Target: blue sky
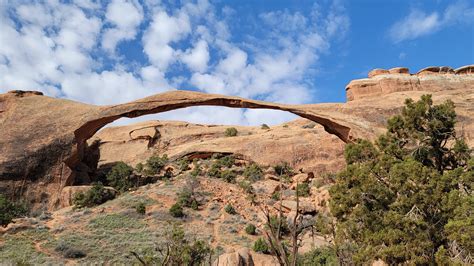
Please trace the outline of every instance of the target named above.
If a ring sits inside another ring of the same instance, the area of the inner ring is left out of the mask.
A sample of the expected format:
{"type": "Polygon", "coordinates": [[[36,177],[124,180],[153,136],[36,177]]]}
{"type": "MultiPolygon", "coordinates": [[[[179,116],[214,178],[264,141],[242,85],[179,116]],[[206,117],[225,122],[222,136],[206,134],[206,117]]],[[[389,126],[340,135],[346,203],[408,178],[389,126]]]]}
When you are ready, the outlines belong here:
{"type": "MultiPolygon", "coordinates": [[[[287,103],[345,102],[344,86],[352,79],[364,78],[372,68],[409,67],[412,73],[431,65],[444,65],[456,67],[474,63],[474,3],[468,0],[452,1],[445,0],[421,1],[396,0],[318,1],[167,1],[133,0],[93,1],[88,0],[66,1],[16,1],[0,0],[0,92],[16,89],[43,91],[47,95],[100,105],[121,103],[169,90],[182,89],[238,96],[287,103]]],[[[169,112],[150,118],[181,120],[204,123],[247,124],[276,124],[292,119],[292,115],[275,111],[233,109],[210,107],[199,107],[169,112]]]]}

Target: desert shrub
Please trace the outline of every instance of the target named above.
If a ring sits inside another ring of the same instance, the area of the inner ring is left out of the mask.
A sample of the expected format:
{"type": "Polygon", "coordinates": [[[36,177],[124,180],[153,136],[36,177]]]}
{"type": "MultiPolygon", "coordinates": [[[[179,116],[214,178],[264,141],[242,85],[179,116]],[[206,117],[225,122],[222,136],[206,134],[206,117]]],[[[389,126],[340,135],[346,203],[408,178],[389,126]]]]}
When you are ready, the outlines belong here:
{"type": "Polygon", "coordinates": [[[262,124],[261,127],[261,129],[266,129],[264,130],[269,129],[271,128],[266,124],[262,124]]]}
{"type": "Polygon", "coordinates": [[[253,163],[246,167],[243,173],[243,175],[252,181],[256,181],[261,179],[263,175],[263,172],[261,168],[255,163],[253,163]]]}
{"type": "Polygon", "coordinates": [[[281,192],[280,191],[276,191],[272,193],[271,198],[276,201],[280,200],[281,194],[281,192]]]}
{"type": "Polygon", "coordinates": [[[227,204],[224,209],[226,213],[227,212],[229,214],[233,215],[237,214],[237,213],[235,209],[231,204],[227,204]]]}
{"type": "Polygon", "coordinates": [[[191,189],[187,188],[184,188],[183,190],[178,193],[178,201],[177,201],[180,205],[184,207],[188,207],[194,209],[194,210],[198,209],[199,203],[196,199],[194,193],[191,189]]]}
{"type": "Polygon", "coordinates": [[[218,164],[214,163],[213,163],[209,169],[207,173],[208,176],[211,177],[219,177],[220,173],[220,168],[218,164]]]}
{"type": "Polygon", "coordinates": [[[287,162],[282,162],[282,163],[275,165],[274,168],[275,173],[280,176],[285,175],[291,175],[293,171],[293,170],[287,162]]]}
{"type": "Polygon", "coordinates": [[[297,263],[298,266],[315,265],[338,265],[338,261],[336,253],[333,247],[320,247],[319,248],[315,248],[310,251],[305,253],[298,256],[297,263]]]}
{"type": "Polygon", "coordinates": [[[178,166],[181,171],[185,171],[189,169],[189,164],[190,162],[188,158],[186,157],[184,157],[177,161],[178,165],[178,166]]]}
{"type": "Polygon", "coordinates": [[[55,248],[55,251],[59,253],[65,258],[75,259],[76,258],[81,258],[86,257],[86,253],[83,251],[74,247],[70,246],[70,244],[63,242],[59,242],[55,248]]]}
{"type": "Polygon", "coordinates": [[[285,124],[284,123],[283,128],[288,128],[288,126],[289,125],[285,124]]]}
{"type": "Polygon", "coordinates": [[[211,246],[206,242],[202,240],[196,240],[186,236],[184,230],[180,227],[173,225],[173,228],[166,233],[166,238],[164,242],[158,246],[156,250],[158,251],[156,255],[148,256],[141,256],[133,251],[132,254],[139,260],[142,265],[211,265],[211,256],[213,253],[211,246]]]}
{"type": "Polygon", "coordinates": [[[88,191],[76,193],[73,198],[73,204],[78,208],[87,207],[91,207],[102,204],[107,201],[115,198],[115,194],[113,190],[107,189],[100,183],[96,183],[88,191]]]}
{"type": "Polygon", "coordinates": [[[296,193],[301,197],[308,197],[310,194],[310,188],[308,184],[309,183],[301,183],[297,185],[296,189],[296,193]]]}
{"type": "Polygon", "coordinates": [[[136,212],[139,214],[140,214],[144,215],[146,212],[146,207],[144,203],[143,202],[139,202],[141,203],[138,203],[135,207],[136,212]]]}
{"type": "Polygon", "coordinates": [[[258,238],[254,243],[253,248],[254,251],[260,253],[268,254],[270,253],[270,249],[268,244],[267,244],[266,240],[262,238],[258,238]]]}
{"type": "Polygon", "coordinates": [[[159,173],[168,162],[168,158],[166,154],[161,157],[158,155],[151,156],[147,161],[146,164],[146,173],[150,175],[155,175],[159,173]]]}
{"type": "Polygon", "coordinates": [[[143,163],[138,163],[135,167],[136,172],[141,173],[143,172],[144,168],[144,167],[143,163]]]}
{"type": "Polygon", "coordinates": [[[226,137],[230,137],[237,136],[238,132],[236,128],[232,127],[233,128],[227,128],[224,133],[225,133],[225,135],[226,137]]]}
{"type": "Polygon", "coordinates": [[[226,181],[226,182],[230,183],[234,183],[236,178],[236,174],[232,171],[229,170],[225,170],[221,172],[220,177],[226,181]]]}
{"type": "Polygon", "coordinates": [[[19,203],[13,202],[9,200],[2,194],[0,194],[0,224],[1,226],[5,226],[9,224],[12,220],[13,219],[19,217],[24,216],[28,213],[28,209],[24,203],[19,203]]]}
{"type": "Polygon", "coordinates": [[[309,123],[302,126],[303,129],[311,129],[315,127],[316,125],[316,123],[312,123],[314,122],[310,123],[309,123]]]}
{"type": "Polygon", "coordinates": [[[256,226],[252,224],[248,224],[245,229],[245,232],[250,235],[255,235],[256,233],[256,226]]]}
{"type": "Polygon", "coordinates": [[[133,172],[133,168],[125,163],[123,162],[117,162],[106,175],[107,183],[109,185],[122,192],[127,190],[133,186],[131,180],[130,181],[130,176],[133,172]]]}
{"type": "Polygon", "coordinates": [[[199,176],[200,174],[201,176],[202,171],[201,167],[195,162],[194,163],[194,167],[190,174],[195,177],[199,176]]]}
{"type": "Polygon", "coordinates": [[[173,204],[169,210],[169,212],[173,217],[180,218],[185,216],[184,211],[182,206],[179,202],[175,202],[177,203],[173,204]]]}
{"type": "Polygon", "coordinates": [[[235,157],[231,155],[226,155],[228,156],[223,156],[222,158],[218,159],[218,164],[219,162],[220,166],[224,166],[228,168],[232,167],[235,163],[235,157]]]}
{"type": "Polygon", "coordinates": [[[244,180],[239,182],[239,187],[241,187],[244,191],[244,192],[249,194],[253,194],[254,191],[253,190],[252,183],[248,181],[244,180]]]}
{"type": "Polygon", "coordinates": [[[276,231],[277,231],[279,225],[280,227],[280,231],[281,235],[285,235],[289,233],[290,231],[288,223],[285,216],[281,216],[280,220],[278,217],[280,216],[276,215],[272,215],[271,217],[270,215],[270,221],[269,226],[270,226],[276,231]]]}

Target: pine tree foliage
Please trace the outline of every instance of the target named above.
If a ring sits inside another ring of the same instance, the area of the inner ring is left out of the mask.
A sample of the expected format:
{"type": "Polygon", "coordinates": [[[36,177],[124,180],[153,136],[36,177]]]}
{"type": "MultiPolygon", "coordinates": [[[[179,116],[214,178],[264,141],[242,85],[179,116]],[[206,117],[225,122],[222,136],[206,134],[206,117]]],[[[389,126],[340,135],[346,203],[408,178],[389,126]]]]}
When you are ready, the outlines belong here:
{"type": "Polygon", "coordinates": [[[470,263],[474,254],[474,198],[472,190],[474,178],[474,160],[470,149],[461,137],[457,136],[455,131],[456,115],[453,102],[447,101],[439,105],[434,105],[430,95],[423,95],[419,101],[407,100],[401,114],[388,119],[387,132],[379,137],[375,143],[365,140],[359,140],[346,146],[345,155],[347,166],[336,178],[336,183],[331,189],[331,211],[337,220],[336,241],[340,246],[347,245],[354,247],[351,256],[354,263],[365,264],[377,259],[382,259],[390,265],[404,263],[420,265],[450,262],[470,263]]]}

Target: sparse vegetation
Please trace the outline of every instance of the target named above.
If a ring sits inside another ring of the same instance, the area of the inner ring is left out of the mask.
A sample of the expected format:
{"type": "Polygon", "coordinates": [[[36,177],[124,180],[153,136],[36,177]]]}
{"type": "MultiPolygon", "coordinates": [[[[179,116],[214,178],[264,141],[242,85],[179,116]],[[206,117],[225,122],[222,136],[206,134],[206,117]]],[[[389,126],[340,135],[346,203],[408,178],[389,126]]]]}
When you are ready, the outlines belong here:
{"type": "Polygon", "coordinates": [[[268,245],[265,239],[261,238],[259,238],[254,242],[253,249],[254,251],[260,253],[269,254],[270,252],[270,250],[268,245]]]}
{"type": "Polygon", "coordinates": [[[227,204],[224,209],[226,213],[233,215],[237,214],[236,210],[235,209],[231,204],[227,204]]]}
{"type": "Polygon", "coordinates": [[[268,130],[266,129],[270,129],[270,127],[266,124],[262,124],[261,127],[261,129],[268,130]]]}
{"type": "Polygon", "coordinates": [[[13,202],[9,200],[2,194],[0,194],[0,226],[5,226],[9,224],[12,220],[12,219],[24,216],[28,213],[28,209],[24,203],[21,203],[13,202]]]}
{"type": "Polygon", "coordinates": [[[297,263],[298,266],[317,265],[338,265],[338,261],[337,257],[336,252],[333,247],[318,247],[320,248],[315,248],[310,251],[305,253],[298,256],[297,263]]]}
{"type": "Polygon", "coordinates": [[[224,166],[228,168],[232,167],[235,163],[235,157],[231,155],[226,155],[228,156],[224,156],[219,159],[218,158],[218,162],[220,166],[224,166]]]}
{"type": "Polygon", "coordinates": [[[316,125],[316,123],[312,122],[307,124],[306,124],[301,127],[304,129],[313,129],[316,125]]]}
{"type": "Polygon", "coordinates": [[[157,155],[151,156],[147,161],[145,166],[145,170],[146,174],[151,175],[155,175],[160,173],[160,172],[163,168],[168,162],[168,158],[166,154],[165,154],[160,157],[161,156],[157,155]]]}
{"type": "Polygon", "coordinates": [[[102,204],[107,201],[115,198],[115,191],[105,188],[100,182],[93,185],[88,191],[84,192],[79,192],[75,194],[72,201],[76,208],[91,207],[102,204]]]}
{"type": "Polygon", "coordinates": [[[281,194],[281,192],[279,191],[274,191],[276,192],[272,193],[271,198],[276,201],[280,200],[281,194]]]}
{"type": "Polygon", "coordinates": [[[127,190],[133,186],[130,177],[131,176],[133,172],[133,168],[125,163],[123,162],[117,162],[106,175],[107,183],[108,185],[113,187],[117,190],[121,192],[127,191],[127,190]]]}
{"type": "Polygon", "coordinates": [[[250,235],[256,235],[256,226],[252,224],[248,224],[245,228],[245,232],[250,235]]]}
{"type": "Polygon", "coordinates": [[[184,230],[180,227],[174,225],[172,229],[167,234],[166,239],[163,244],[156,247],[157,253],[150,256],[144,256],[132,251],[132,253],[139,262],[143,265],[210,265],[212,261],[211,254],[212,256],[213,251],[209,244],[202,240],[193,240],[185,236],[184,230]]]}
{"type": "Polygon", "coordinates": [[[241,187],[244,191],[244,192],[249,194],[253,194],[254,191],[253,190],[252,183],[251,182],[246,180],[243,180],[238,183],[240,188],[241,187]]]}
{"type": "Polygon", "coordinates": [[[233,171],[229,170],[225,170],[221,172],[220,177],[226,181],[226,182],[230,183],[234,183],[236,178],[236,174],[233,171]]]}
{"type": "Polygon", "coordinates": [[[243,175],[248,179],[252,181],[256,181],[261,179],[263,176],[263,172],[260,166],[255,163],[253,163],[251,164],[244,169],[243,175]]]}
{"type": "Polygon", "coordinates": [[[59,253],[65,258],[74,259],[86,257],[86,253],[85,252],[81,250],[71,246],[69,243],[63,242],[59,242],[55,248],[55,251],[59,253]]]}
{"type": "Polygon", "coordinates": [[[194,162],[193,165],[193,169],[190,174],[195,177],[196,177],[202,174],[202,170],[200,166],[199,166],[197,162],[194,162]]]}
{"type": "Polygon", "coordinates": [[[280,230],[279,230],[281,234],[280,237],[289,233],[290,232],[287,220],[286,221],[286,217],[282,216],[281,216],[280,220],[278,217],[280,216],[276,215],[271,215],[270,218],[269,225],[273,230],[278,231],[277,229],[280,228],[280,230]]]}
{"type": "Polygon", "coordinates": [[[138,203],[135,207],[135,209],[137,213],[142,215],[146,214],[146,205],[142,202],[138,203]]]}
{"type": "Polygon", "coordinates": [[[177,203],[173,204],[169,210],[169,212],[173,217],[178,218],[184,217],[184,211],[182,206],[179,202],[175,202],[177,203]]]}
{"type": "Polygon", "coordinates": [[[181,171],[187,171],[189,169],[189,165],[190,161],[189,160],[187,157],[184,157],[177,161],[178,166],[181,171]]]}
{"type": "Polygon", "coordinates": [[[232,137],[237,136],[238,132],[236,128],[232,127],[231,128],[227,128],[224,133],[226,137],[232,137]]]}
{"type": "Polygon", "coordinates": [[[275,173],[279,176],[286,175],[291,175],[293,172],[293,170],[287,162],[282,162],[282,163],[275,165],[274,168],[275,173]]]}
{"type": "Polygon", "coordinates": [[[309,187],[308,183],[301,183],[296,186],[296,191],[298,195],[298,196],[303,197],[308,197],[310,194],[310,185],[309,187]]]}

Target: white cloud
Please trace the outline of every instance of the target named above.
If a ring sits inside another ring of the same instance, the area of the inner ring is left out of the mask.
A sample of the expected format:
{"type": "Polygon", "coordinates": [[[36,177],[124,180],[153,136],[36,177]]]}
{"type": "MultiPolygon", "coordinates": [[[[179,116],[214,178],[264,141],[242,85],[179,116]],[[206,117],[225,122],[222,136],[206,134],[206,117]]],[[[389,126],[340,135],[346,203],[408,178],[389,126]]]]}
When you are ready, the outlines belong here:
{"type": "Polygon", "coordinates": [[[130,1],[124,0],[114,0],[107,6],[107,10],[105,15],[107,22],[111,23],[114,26],[105,30],[102,41],[102,46],[108,51],[113,53],[117,44],[123,40],[130,40],[135,38],[137,32],[137,28],[143,20],[143,11],[139,2],[131,0],[130,1]]]}
{"type": "Polygon", "coordinates": [[[459,1],[450,5],[441,13],[436,11],[431,13],[427,13],[421,10],[415,9],[411,10],[408,15],[396,23],[390,28],[389,33],[390,38],[396,43],[397,43],[407,40],[412,40],[427,35],[435,33],[443,28],[457,24],[470,24],[474,23],[474,8],[470,7],[468,3],[464,1],[459,1]]]}
{"type": "Polygon", "coordinates": [[[181,60],[193,71],[199,72],[203,72],[207,70],[207,66],[209,59],[209,52],[207,42],[203,40],[199,40],[193,49],[189,49],[182,55],[181,60]]]}
{"type": "MultiPolygon", "coordinates": [[[[164,4],[156,1],[112,0],[106,3],[88,0],[76,0],[65,2],[50,1],[0,6],[0,92],[15,89],[39,90],[49,95],[67,98],[93,104],[114,104],[133,100],[156,93],[193,86],[199,91],[290,103],[302,103],[314,100],[312,96],[315,89],[311,81],[320,55],[328,52],[334,39],[344,35],[349,25],[348,18],[342,6],[335,1],[326,13],[318,6],[313,6],[311,12],[292,12],[285,10],[259,14],[255,23],[256,32],[247,32],[244,37],[236,38],[233,24],[240,14],[228,6],[219,9],[205,0],[194,2],[164,4]],[[134,53],[142,52],[140,59],[124,54],[116,48],[124,40],[135,46],[134,53]]],[[[214,107],[178,110],[157,116],[161,118],[207,123],[268,124],[280,123],[295,116],[275,111],[230,109],[214,107]]]]}

